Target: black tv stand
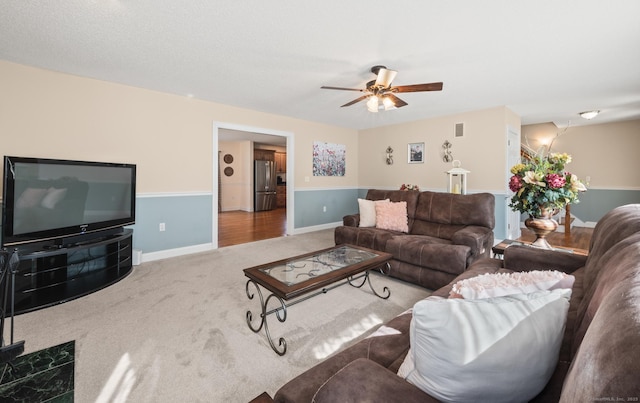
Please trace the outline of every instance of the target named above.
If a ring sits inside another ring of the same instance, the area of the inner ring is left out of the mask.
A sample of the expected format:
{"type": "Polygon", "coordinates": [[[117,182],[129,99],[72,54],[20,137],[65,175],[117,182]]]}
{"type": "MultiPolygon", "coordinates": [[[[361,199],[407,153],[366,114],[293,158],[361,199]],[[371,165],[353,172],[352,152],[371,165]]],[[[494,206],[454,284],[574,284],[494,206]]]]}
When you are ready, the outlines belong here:
{"type": "MultiPolygon", "coordinates": [[[[88,240],[70,245],[58,243],[27,247],[18,247],[20,263],[17,269],[15,285],[15,313],[20,314],[62,303],[91,293],[113,284],[128,275],[132,269],[132,230],[120,228],[116,231],[109,231],[88,240]]],[[[0,295],[4,296],[4,290],[0,290],[0,295]]]]}
{"type": "Polygon", "coordinates": [[[119,227],[117,228],[113,228],[92,233],[86,233],[79,235],[63,237],[55,239],[54,242],[53,247],[58,248],[66,248],[91,244],[101,240],[116,236],[122,232],[123,228],[119,227]]]}

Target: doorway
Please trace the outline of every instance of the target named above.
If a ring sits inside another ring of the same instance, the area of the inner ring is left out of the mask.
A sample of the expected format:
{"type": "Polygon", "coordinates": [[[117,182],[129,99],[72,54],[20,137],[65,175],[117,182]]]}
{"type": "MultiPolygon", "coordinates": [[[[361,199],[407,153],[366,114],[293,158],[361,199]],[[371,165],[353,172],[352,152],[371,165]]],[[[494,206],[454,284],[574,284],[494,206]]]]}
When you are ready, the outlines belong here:
{"type": "Polygon", "coordinates": [[[253,143],[284,145],[284,149],[289,151],[286,155],[286,165],[292,168],[294,163],[293,152],[293,133],[227,123],[214,122],[213,133],[213,163],[212,206],[213,210],[212,237],[212,244],[216,247],[226,246],[230,244],[250,242],[261,239],[287,235],[293,233],[294,202],[293,195],[293,178],[292,169],[288,169],[284,177],[286,184],[286,208],[275,211],[254,212],[252,200],[253,194],[253,143]],[[248,183],[244,183],[244,211],[233,211],[234,214],[227,214],[221,215],[219,202],[221,193],[220,179],[224,174],[224,159],[225,155],[221,155],[220,145],[221,141],[245,142],[250,145],[243,146],[250,148],[248,158],[245,154],[243,166],[248,183]],[[236,231],[231,240],[227,239],[221,243],[219,238],[221,234],[221,222],[225,227],[223,235],[231,231],[236,231]]]}

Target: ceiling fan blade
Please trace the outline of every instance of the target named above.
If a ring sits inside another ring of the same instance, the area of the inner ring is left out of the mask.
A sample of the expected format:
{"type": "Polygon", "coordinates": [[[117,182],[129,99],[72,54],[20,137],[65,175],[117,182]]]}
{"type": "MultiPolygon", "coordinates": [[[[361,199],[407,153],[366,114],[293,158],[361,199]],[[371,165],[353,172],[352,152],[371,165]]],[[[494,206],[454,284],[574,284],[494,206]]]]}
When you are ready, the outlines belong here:
{"type": "Polygon", "coordinates": [[[399,108],[408,105],[406,102],[396,96],[392,94],[387,94],[386,97],[390,98],[393,102],[396,108],[399,108]]]}
{"type": "Polygon", "coordinates": [[[362,92],[366,91],[363,89],[358,89],[350,88],[338,87],[326,86],[322,86],[321,89],[325,89],[340,90],[357,91],[362,92]]]}
{"type": "Polygon", "coordinates": [[[389,87],[393,81],[397,74],[397,71],[391,70],[384,68],[380,68],[378,71],[376,80],[375,85],[385,88],[389,87]]]}
{"type": "Polygon", "coordinates": [[[341,106],[342,107],[346,107],[352,105],[361,101],[371,96],[372,95],[364,95],[356,99],[341,106]]]}
{"type": "Polygon", "coordinates": [[[392,91],[398,93],[414,92],[431,91],[441,91],[443,87],[443,82],[436,82],[434,83],[420,84],[400,86],[390,88],[392,91]]]}

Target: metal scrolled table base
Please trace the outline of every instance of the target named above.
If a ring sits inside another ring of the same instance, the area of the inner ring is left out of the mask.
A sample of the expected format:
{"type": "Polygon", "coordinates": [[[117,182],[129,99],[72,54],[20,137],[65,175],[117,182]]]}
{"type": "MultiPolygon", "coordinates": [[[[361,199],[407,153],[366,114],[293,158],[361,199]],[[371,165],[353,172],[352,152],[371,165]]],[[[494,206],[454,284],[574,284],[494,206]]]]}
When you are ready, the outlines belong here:
{"type": "MultiPolygon", "coordinates": [[[[267,320],[267,316],[275,313],[279,322],[284,323],[287,317],[287,306],[292,306],[311,298],[317,295],[326,293],[331,290],[347,283],[357,288],[361,288],[367,282],[371,290],[378,298],[387,299],[390,297],[390,291],[388,287],[383,287],[383,294],[378,293],[373,287],[369,274],[370,270],[366,270],[364,274],[347,278],[347,280],[322,289],[316,292],[293,300],[287,304],[283,299],[272,293],[265,300],[258,284],[253,280],[248,280],[245,287],[247,296],[251,301],[255,295],[249,291],[249,285],[252,284],[257,291],[260,301],[261,309],[259,326],[254,327],[253,323],[253,313],[248,309],[246,313],[246,320],[249,327],[254,333],[258,333],[264,328],[267,339],[271,347],[278,355],[283,356],[287,350],[287,343],[284,337],[279,337],[277,346],[271,336],[267,320]],[[274,309],[268,310],[268,305],[271,298],[276,298],[280,305],[274,309]],[[362,278],[361,284],[355,284],[354,281],[362,278]]],[[[377,269],[383,274],[387,274],[390,269],[389,263],[386,263],[387,273],[381,268],[377,269]]]]}
{"type": "Polygon", "coordinates": [[[279,350],[276,346],[270,334],[267,321],[267,316],[273,313],[276,313],[276,317],[280,322],[284,322],[287,316],[286,305],[283,299],[272,294],[265,300],[257,283],[252,280],[248,280],[246,284],[246,292],[249,299],[253,299],[254,295],[249,290],[249,284],[253,284],[257,291],[260,299],[261,308],[260,323],[258,327],[254,327],[252,323],[253,319],[253,314],[249,309],[246,313],[246,318],[249,328],[255,333],[257,333],[264,327],[269,343],[274,351],[281,356],[285,354],[287,349],[286,341],[283,337],[279,337],[278,344],[283,349],[279,350]],[[272,310],[267,312],[267,308],[269,301],[273,296],[279,301],[281,306],[272,310]]]}
{"type": "MultiPolygon", "coordinates": [[[[390,291],[388,287],[384,286],[383,289],[383,295],[379,294],[373,287],[371,281],[370,274],[369,276],[371,270],[367,270],[365,273],[358,276],[353,277],[349,277],[347,280],[350,285],[357,288],[361,288],[365,283],[368,283],[371,290],[374,294],[380,298],[384,299],[388,299],[390,296],[390,291]],[[360,278],[364,278],[360,284],[355,284],[354,281],[360,278]]],[[[387,270],[386,274],[382,267],[377,270],[382,274],[387,276],[390,271],[390,265],[388,262],[384,266],[387,270]]]]}

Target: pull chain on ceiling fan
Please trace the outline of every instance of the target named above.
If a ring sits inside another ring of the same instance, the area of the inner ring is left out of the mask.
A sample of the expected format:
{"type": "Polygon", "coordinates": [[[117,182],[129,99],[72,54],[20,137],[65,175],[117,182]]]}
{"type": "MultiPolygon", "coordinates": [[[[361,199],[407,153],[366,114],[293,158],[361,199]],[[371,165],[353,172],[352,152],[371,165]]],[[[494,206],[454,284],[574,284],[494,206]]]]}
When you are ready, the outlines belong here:
{"type": "Polygon", "coordinates": [[[376,80],[369,81],[366,85],[366,89],[359,89],[339,87],[325,86],[320,87],[324,89],[343,90],[365,92],[366,94],[341,106],[346,107],[367,99],[367,109],[371,112],[378,112],[381,102],[385,110],[389,110],[399,108],[408,105],[407,103],[396,96],[395,93],[434,91],[441,91],[443,87],[443,82],[438,82],[423,84],[418,84],[392,87],[391,85],[397,74],[397,71],[387,69],[385,66],[377,65],[370,69],[377,76],[376,80]]]}

